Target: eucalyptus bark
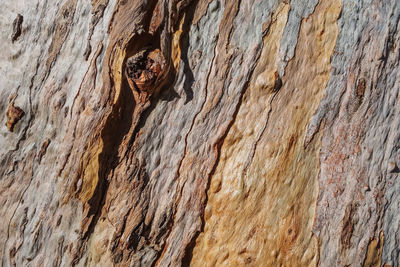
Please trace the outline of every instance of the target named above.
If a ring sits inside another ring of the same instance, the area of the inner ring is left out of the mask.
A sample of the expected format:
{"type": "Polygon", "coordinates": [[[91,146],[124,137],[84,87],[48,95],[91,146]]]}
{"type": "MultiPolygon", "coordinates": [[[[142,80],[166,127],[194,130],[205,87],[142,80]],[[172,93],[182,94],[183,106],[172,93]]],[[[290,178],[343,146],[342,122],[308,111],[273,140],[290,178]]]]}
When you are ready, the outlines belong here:
{"type": "Polygon", "coordinates": [[[199,266],[399,266],[400,241],[398,208],[400,204],[400,68],[400,2],[396,0],[289,0],[228,1],[224,0],[82,0],[43,1],[3,0],[0,4],[0,95],[0,111],[4,122],[0,130],[0,256],[3,266],[199,266]]]}

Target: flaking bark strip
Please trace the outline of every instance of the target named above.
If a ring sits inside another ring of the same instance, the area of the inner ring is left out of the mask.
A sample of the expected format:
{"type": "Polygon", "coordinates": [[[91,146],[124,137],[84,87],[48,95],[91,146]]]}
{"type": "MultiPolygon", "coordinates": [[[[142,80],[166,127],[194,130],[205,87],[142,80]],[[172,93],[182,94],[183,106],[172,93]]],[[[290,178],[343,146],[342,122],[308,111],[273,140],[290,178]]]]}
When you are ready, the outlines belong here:
{"type": "Polygon", "coordinates": [[[72,26],[77,2],[77,0],[67,0],[61,9],[57,18],[56,22],[56,29],[51,42],[50,46],[48,50],[48,57],[46,61],[46,69],[47,67],[46,73],[48,74],[52,65],[55,62],[60,51],[69,34],[69,31],[72,26]]]}
{"type": "Polygon", "coordinates": [[[89,33],[87,39],[87,45],[84,54],[85,60],[87,61],[92,51],[92,48],[90,43],[92,35],[93,35],[94,29],[104,14],[104,12],[108,4],[108,0],[103,0],[99,2],[93,2],[92,0],[92,8],[91,12],[92,16],[90,23],[89,29],[89,33]]]}
{"type": "Polygon", "coordinates": [[[354,210],[352,204],[349,204],[346,209],[345,214],[343,220],[343,226],[341,236],[341,243],[344,249],[346,249],[350,248],[351,244],[351,239],[354,228],[354,220],[353,222],[354,210]]]}
{"type": "Polygon", "coordinates": [[[50,139],[46,139],[44,143],[43,143],[40,151],[38,155],[38,161],[40,165],[42,158],[46,153],[48,147],[51,141],[50,139]]]}
{"type": "Polygon", "coordinates": [[[15,104],[11,104],[8,109],[6,116],[7,116],[7,127],[10,132],[13,132],[14,128],[14,127],[22,118],[25,114],[25,113],[20,107],[16,106],[13,105],[15,104]]]}
{"type": "Polygon", "coordinates": [[[12,43],[14,43],[20,36],[22,32],[22,30],[23,16],[21,14],[17,14],[17,15],[13,22],[13,31],[11,37],[12,43]]]}

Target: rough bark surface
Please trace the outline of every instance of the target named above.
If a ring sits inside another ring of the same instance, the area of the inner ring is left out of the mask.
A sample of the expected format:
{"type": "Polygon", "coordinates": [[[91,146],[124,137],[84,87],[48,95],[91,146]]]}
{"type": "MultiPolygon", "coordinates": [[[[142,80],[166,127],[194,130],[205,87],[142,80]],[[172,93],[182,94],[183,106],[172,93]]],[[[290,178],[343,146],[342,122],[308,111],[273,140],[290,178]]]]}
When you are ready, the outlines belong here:
{"type": "Polygon", "coordinates": [[[256,0],[252,1],[204,0],[33,0],[2,0],[0,4],[0,113],[3,121],[0,130],[0,258],[3,266],[314,266],[400,266],[400,94],[400,2],[396,0],[256,0]]]}

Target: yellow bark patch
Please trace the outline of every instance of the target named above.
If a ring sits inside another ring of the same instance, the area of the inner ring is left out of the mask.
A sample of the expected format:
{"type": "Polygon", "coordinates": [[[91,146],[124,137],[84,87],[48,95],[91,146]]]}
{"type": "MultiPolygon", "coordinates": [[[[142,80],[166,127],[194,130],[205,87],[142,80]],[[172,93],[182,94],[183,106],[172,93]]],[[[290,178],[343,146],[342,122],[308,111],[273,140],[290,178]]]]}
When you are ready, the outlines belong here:
{"type": "Polygon", "coordinates": [[[111,67],[111,73],[113,81],[115,85],[115,91],[113,105],[115,105],[116,104],[120,94],[121,90],[122,81],[123,63],[126,56],[126,52],[125,49],[121,49],[120,47],[116,46],[115,48],[115,52],[113,52],[111,57],[113,63],[111,67]]]}
{"type": "Polygon", "coordinates": [[[83,156],[82,165],[81,185],[78,189],[78,197],[83,203],[87,203],[92,197],[94,193],[98,183],[99,179],[98,174],[99,176],[99,163],[98,156],[102,151],[103,147],[103,143],[101,139],[99,139],[91,146],[83,156]]]}
{"type": "Polygon", "coordinates": [[[173,34],[172,39],[172,44],[171,59],[176,72],[178,72],[179,67],[181,58],[181,52],[180,43],[181,35],[183,31],[182,29],[185,18],[185,14],[184,16],[182,16],[179,26],[179,29],[173,34]]]}
{"type": "Polygon", "coordinates": [[[382,252],[384,241],[384,236],[383,232],[381,232],[378,240],[375,238],[371,240],[368,246],[366,258],[363,266],[368,267],[377,266],[381,266],[381,262],[382,252]]]}
{"type": "Polygon", "coordinates": [[[337,21],[341,8],[341,2],[333,0],[325,0],[320,2],[307,20],[303,20],[296,49],[296,56],[289,62],[282,80],[282,87],[271,101],[275,79],[274,74],[277,69],[279,46],[290,7],[283,4],[279,6],[268,33],[264,39],[264,46],[261,56],[234,123],[223,143],[219,162],[211,180],[204,217],[205,221],[204,232],[199,235],[193,253],[192,266],[313,266],[317,264],[318,254],[318,243],[312,232],[318,187],[317,180],[319,169],[319,135],[305,150],[303,143],[307,125],[319,104],[330,76],[330,58],[333,52],[337,36],[337,21]]]}

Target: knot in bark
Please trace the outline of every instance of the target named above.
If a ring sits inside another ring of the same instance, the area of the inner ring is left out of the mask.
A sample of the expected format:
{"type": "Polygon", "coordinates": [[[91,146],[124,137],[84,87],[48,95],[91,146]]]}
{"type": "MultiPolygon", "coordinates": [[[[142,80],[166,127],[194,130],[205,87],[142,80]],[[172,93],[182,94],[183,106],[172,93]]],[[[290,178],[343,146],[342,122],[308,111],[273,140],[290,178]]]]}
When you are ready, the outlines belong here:
{"type": "Polygon", "coordinates": [[[151,50],[146,49],[139,52],[133,56],[128,58],[126,63],[125,72],[127,79],[131,89],[147,95],[151,95],[153,93],[162,77],[166,66],[166,62],[164,57],[162,53],[159,49],[151,50]]]}

